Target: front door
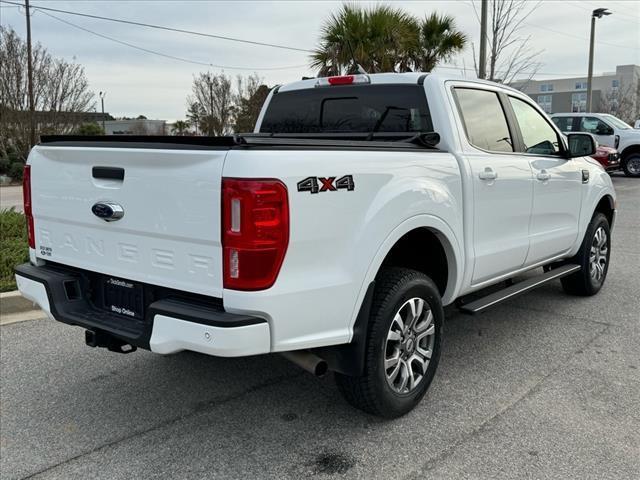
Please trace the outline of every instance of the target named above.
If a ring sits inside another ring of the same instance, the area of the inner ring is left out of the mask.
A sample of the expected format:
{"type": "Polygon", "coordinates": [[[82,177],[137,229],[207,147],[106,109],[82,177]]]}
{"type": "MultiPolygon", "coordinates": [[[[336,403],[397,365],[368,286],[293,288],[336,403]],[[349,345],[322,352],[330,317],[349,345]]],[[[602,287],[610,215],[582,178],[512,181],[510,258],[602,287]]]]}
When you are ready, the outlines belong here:
{"type": "Polygon", "coordinates": [[[530,246],[526,261],[528,266],[565,253],[572,248],[576,241],[581,204],[582,186],[582,171],[577,161],[564,158],[560,136],[543,115],[529,103],[519,98],[509,96],[509,103],[513,110],[521,135],[521,142],[516,149],[521,151],[528,158],[533,174],[533,205],[530,228],[530,246]]]}
{"type": "Polygon", "coordinates": [[[514,153],[514,144],[499,97],[495,91],[471,88],[455,88],[455,94],[469,143],[474,147],[465,155],[472,171],[473,197],[473,241],[475,257],[472,284],[477,284],[516,270],[524,264],[529,247],[529,225],[532,206],[533,188],[532,170],[526,157],[514,153]]]}
{"type": "Polygon", "coordinates": [[[579,128],[580,131],[592,134],[596,139],[599,145],[603,145],[615,148],[615,137],[613,128],[603,121],[596,117],[584,116],[579,119],[580,123],[579,128]]]}

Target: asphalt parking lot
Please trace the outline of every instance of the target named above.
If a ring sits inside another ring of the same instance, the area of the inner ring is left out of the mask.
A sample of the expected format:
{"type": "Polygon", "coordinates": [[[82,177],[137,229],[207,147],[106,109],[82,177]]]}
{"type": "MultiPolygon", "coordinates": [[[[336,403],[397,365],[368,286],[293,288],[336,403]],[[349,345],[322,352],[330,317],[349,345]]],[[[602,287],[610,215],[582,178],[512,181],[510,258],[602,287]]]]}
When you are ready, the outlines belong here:
{"type": "Polygon", "coordinates": [[[442,361],[429,393],[414,412],[396,421],[384,421],[354,410],[342,400],[330,376],[318,380],[277,356],[223,359],[187,353],[164,357],[141,351],[124,356],[84,346],[82,330],[42,319],[0,326],[1,389],[0,394],[0,477],[5,480],[16,478],[320,478],[449,479],[472,478],[559,478],[640,479],[640,180],[617,175],[613,178],[620,200],[609,276],[603,290],[595,297],[577,298],[564,295],[558,281],[473,318],[449,311],[442,361]]]}

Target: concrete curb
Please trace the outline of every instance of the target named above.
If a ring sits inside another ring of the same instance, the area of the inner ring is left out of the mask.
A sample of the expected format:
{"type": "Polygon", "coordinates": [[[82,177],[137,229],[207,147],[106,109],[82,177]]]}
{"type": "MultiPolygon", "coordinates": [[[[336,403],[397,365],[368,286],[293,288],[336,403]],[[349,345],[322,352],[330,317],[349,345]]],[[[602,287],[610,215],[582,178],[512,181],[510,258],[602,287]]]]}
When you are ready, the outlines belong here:
{"type": "Polygon", "coordinates": [[[2,316],[39,310],[35,304],[21,295],[19,291],[15,291],[0,293],[0,313],[2,316]]]}

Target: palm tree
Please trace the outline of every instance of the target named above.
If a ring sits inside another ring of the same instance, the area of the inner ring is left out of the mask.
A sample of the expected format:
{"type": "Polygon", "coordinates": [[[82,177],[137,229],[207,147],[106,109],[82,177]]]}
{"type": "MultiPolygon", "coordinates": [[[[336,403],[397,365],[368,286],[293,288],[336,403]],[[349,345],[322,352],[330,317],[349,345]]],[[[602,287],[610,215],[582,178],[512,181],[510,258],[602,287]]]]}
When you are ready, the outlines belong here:
{"type": "Polygon", "coordinates": [[[320,45],[312,55],[311,66],[320,70],[320,75],[335,75],[355,72],[357,68],[353,61],[353,57],[368,73],[394,71],[400,58],[417,36],[418,25],[414,18],[400,9],[380,5],[368,9],[355,5],[345,4],[337,14],[332,14],[323,27],[320,45]]]}
{"type": "Polygon", "coordinates": [[[434,12],[423,20],[420,25],[417,49],[410,55],[415,70],[428,72],[433,70],[438,63],[442,61],[449,61],[454,54],[458,53],[464,49],[467,39],[466,35],[455,28],[455,22],[452,16],[446,15],[441,16],[434,12]]]}
{"type": "Polygon", "coordinates": [[[332,14],[323,27],[320,44],[311,57],[311,66],[318,69],[320,76],[338,75],[358,71],[354,59],[369,73],[386,72],[402,72],[416,70],[431,71],[439,61],[446,60],[464,48],[467,39],[463,33],[455,29],[453,17],[434,13],[420,21],[402,10],[388,6],[380,5],[367,9],[354,4],[345,4],[337,14],[332,14]]]}
{"type": "Polygon", "coordinates": [[[188,133],[189,123],[185,121],[181,120],[177,120],[174,124],[172,128],[172,133],[175,135],[179,136],[183,136],[187,134],[188,133]]]}

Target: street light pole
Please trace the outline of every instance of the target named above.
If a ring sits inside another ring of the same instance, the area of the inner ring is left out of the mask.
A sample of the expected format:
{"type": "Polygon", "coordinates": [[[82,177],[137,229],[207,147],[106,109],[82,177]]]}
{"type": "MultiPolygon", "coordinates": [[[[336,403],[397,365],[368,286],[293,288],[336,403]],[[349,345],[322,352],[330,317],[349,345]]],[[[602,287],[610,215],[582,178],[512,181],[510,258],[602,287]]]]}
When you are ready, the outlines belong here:
{"type": "Polygon", "coordinates": [[[106,95],[106,92],[99,91],[99,96],[101,100],[102,118],[102,124],[103,134],[105,134],[106,136],[105,121],[104,100],[104,99],[106,95]]]}
{"type": "Polygon", "coordinates": [[[587,78],[587,96],[586,111],[591,113],[592,107],[592,88],[593,66],[594,51],[595,31],[595,26],[596,18],[601,18],[606,15],[610,15],[612,13],[605,8],[600,8],[593,10],[591,18],[590,46],[589,53],[588,80],[587,78]]]}

